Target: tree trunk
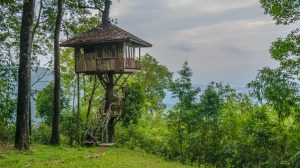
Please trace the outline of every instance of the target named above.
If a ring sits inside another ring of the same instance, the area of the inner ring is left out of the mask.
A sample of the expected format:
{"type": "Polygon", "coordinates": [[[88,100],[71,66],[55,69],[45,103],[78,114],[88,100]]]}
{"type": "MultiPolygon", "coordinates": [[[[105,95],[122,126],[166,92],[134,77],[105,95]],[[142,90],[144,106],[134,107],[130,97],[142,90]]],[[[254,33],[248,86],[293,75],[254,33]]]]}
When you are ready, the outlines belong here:
{"type": "Polygon", "coordinates": [[[78,147],[79,147],[81,143],[80,142],[80,75],[81,74],[77,73],[77,118],[76,116],[77,120],[77,143],[78,147]]]}
{"type": "Polygon", "coordinates": [[[20,58],[19,62],[18,83],[18,96],[16,124],[15,148],[19,150],[27,149],[29,148],[28,135],[28,114],[30,94],[30,62],[31,58],[32,40],[32,31],[34,15],[34,10],[35,0],[25,0],[23,6],[22,23],[21,27],[20,42],[20,58]]]}
{"type": "Polygon", "coordinates": [[[107,134],[108,132],[108,142],[110,143],[114,143],[115,141],[115,135],[114,126],[114,122],[115,118],[112,117],[109,122],[108,127],[107,134]]]}
{"type": "MultiPolygon", "coordinates": [[[[34,27],[33,28],[32,33],[32,37],[31,44],[32,42],[31,46],[32,45],[34,41],[34,37],[36,33],[36,31],[38,28],[40,23],[41,15],[43,7],[43,0],[40,0],[40,8],[38,14],[36,23],[34,27]]],[[[31,145],[32,129],[32,110],[31,103],[32,97],[30,92],[29,101],[29,142],[31,145]]],[[[32,86],[31,81],[31,69],[29,72],[30,79],[29,84],[30,82],[30,88],[33,87],[34,83],[32,86]]]]}
{"type": "Polygon", "coordinates": [[[89,118],[91,110],[93,97],[94,97],[94,94],[96,90],[97,86],[97,79],[95,75],[93,89],[89,100],[87,113],[86,116],[86,122],[89,122],[89,118]]]}
{"type": "MultiPolygon", "coordinates": [[[[108,73],[108,82],[106,88],[106,99],[105,108],[105,112],[108,113],[110,109],[109,109],[111,104],[114,102],[114,90],[113,73],[109,72],[111,73],[108,73]]],[[[109,143],[113,143],[114,141],[114,117],[111,117],[108,124],[107,134],[108,136],[108,141],[109,143]]]]}
{"type": "Polygon", "coordinates": [[[112,3],[111,0],[105,0],[105,5],[104,10],[102,14],[102,23],[105,24],[109,23],[109,19],[110,7],[112,3]]]}
{"type": "Polygon", "coordinates": [[[28,118],[28,137],[29,135],[28,140],[29,140],[28,143],[31,144],[32,129],[32,114],[31,99],[31,95],[29,96],[29,100],[28,107],[29,105],[28,110],[28,115],[29,113],[28,118]]]}
{"type": "Polygon", "coordinates": [[[54,79],[55,77],[54,86],[54,92],[53,111],[52,130],[51,139],[50,144],[55,145],[59,145],[60,143],[59,125],[60,113],[60,49],[59,44],[60,34],[60,30],[62,22],[63,12],[63,0],[58,0],[57,9],[57,15],[55,27],[54,36],[54,79]]]}

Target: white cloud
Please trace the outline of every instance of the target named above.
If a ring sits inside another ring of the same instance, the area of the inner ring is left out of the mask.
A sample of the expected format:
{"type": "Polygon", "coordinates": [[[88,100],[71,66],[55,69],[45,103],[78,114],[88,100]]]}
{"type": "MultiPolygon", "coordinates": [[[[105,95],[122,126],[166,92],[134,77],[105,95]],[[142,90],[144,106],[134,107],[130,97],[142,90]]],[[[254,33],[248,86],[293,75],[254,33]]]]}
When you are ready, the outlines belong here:
{"type": "Polygon", "coordinates": [[[258,0],[150,0],[121,0],[121,3],[114,3],[112,10],[112,17],[117,18],[120,26],[129,31],[154,44],[153,48],[143,50],[155,56],[162,63],[166,65],[173,71],[177,71],[181,66],[184,59],[188,59],[194,72],[194,83],[207,83],[212,80],[228,82],[233,84],[244,85],[256,76],[257,70],[267,65],[272,66],[277,66],[276,62],[271,59],[268,53],[271,42],[280,36],[284,36],[292,27],[276,26],[269,16],[265,16],[258,0]]]}
{"type": "Polygon", "coordinates": [[[187,13],[196,15],[197,14],[215,14],[236,9],[257,5],[259,3],[258,0],[167,0],[166,2],[169,7],[173,10],[178,11],[182,11],[183,16],[187,14],[187,13]]]}

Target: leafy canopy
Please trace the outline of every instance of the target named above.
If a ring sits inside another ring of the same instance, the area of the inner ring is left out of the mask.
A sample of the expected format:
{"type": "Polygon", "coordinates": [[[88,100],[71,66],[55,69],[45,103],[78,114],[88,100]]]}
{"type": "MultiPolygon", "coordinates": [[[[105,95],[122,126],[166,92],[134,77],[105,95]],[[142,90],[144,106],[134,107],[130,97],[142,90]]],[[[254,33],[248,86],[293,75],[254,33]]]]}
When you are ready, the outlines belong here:
{"type": "Polygon", "coordinates": [[[264,8],[266,13],[272,16],[275,21],[276,19],[276,23],[279,24],[283,24],[288,25],[286,24],[294,23],[298,20],[300,19],[300,1],[298,0],[260,0],[263,8],[264,8]]]}

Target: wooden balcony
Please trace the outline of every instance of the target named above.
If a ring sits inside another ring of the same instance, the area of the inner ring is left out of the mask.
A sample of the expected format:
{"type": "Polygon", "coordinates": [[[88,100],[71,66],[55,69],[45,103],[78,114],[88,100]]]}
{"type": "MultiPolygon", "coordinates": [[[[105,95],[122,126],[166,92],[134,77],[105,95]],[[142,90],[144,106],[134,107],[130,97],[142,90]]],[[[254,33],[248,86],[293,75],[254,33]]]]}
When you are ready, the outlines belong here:
{"type": "Polygon", "coordinates": [[[139,70],[141,69],[140,62],[140,61],[135,59],[129,58],[125,58],[124,61],[124,68],[127,69],[134,69],[139,70]]]}
{"type": "Polygon", "coordinates": [[[102,58],[96,57],[96,55],[92,53],[93,54],[84,54],[79,57],[76,58],[76,64],[75,68],[77,73],[95,73],[113,71],[120,73],[125,72],[129,73],[141,69],[140,62],[139,60],[131,58],[117,58],[119,57],[102,58]]]}

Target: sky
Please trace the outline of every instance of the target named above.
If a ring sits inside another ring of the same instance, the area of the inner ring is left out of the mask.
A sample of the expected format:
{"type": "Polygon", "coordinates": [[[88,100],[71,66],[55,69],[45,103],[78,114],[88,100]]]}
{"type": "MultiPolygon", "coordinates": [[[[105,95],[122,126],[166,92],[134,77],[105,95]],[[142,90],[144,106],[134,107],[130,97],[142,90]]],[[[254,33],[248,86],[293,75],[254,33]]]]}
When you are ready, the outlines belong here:
{"type": "Polygon", "coordinates": [[[199,85],[204,85],[212,81],[222,82],[230,84],[235,87],[243,87],[257,76],[258,70],[265,66],[275,67],[279,64],[270,58],[269,49],[272,42],[279,37],[285,37],[293,28],[293,26],[277,26],[269,15],[264,15],[264,11],[260,5],[259,0],[119,0],[113,0],[113,5],[111,9],[111,17],[117,20],[118,26],[153,44],[152,48],[143,49],[144,53],[148,53],[156,58],[161,64],[165,65],[173,72],[177,72],[181,67],[184,61],[187,60],[194,73],[193,79],[193,83],[199,85]]]}

